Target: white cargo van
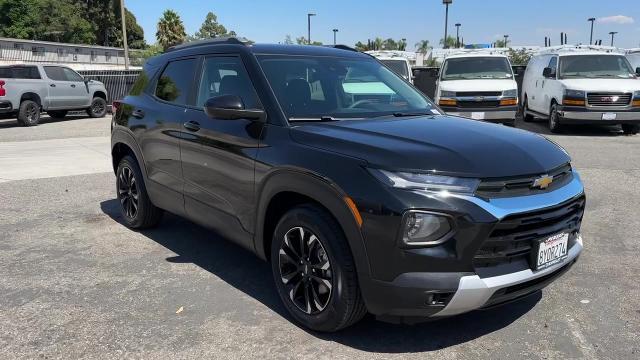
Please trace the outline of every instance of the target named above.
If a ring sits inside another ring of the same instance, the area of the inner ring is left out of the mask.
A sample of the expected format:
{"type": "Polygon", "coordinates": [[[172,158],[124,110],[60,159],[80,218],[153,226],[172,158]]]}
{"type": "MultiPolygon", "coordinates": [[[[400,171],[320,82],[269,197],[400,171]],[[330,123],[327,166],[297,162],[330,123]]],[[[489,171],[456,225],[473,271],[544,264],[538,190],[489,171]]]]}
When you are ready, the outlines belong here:
{"type": "Polygon", "coordinates": [[[517,111],[518,97],[518,91],[511,64],[507,56],[503,54],[484,51],[469,51],[450,55],[443,62],[436,87],[435,100],[447,114],[460,116],[469,118],[513,125],[517,111]]]}
{"type": "Polygon", "coordinates": [[[367,51],[366,53],[374,57],[386,66],[397,74],[402,77],[409,82],[413,83],[413,77],[411,65],[410,61],[405,57],[399,54],[401,52],[393,51],[367,51]]]}
{"type": "Polygon", "coordinates": [[[623,53],[611,47],[582,46],[563,46],[544,50],[535,55],[528,64],[523,81],[522,92],[522,110],[525,121],[531,121],[535,118],[547,119],[551,132],[559,132],[563,124],[596,124],[621,125],[625,133],[634,134],[638,133],[640,122],[640,81],[623,53]]]}

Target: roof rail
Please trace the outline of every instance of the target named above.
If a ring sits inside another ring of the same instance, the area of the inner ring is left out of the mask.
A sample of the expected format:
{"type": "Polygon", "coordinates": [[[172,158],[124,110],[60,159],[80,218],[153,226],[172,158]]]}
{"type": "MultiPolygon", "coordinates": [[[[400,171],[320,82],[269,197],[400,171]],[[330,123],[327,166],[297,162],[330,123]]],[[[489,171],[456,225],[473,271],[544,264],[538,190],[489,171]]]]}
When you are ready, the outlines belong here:
{"type": "Polygon", "coordinates": [[[167,52],[183,49],[208,45],[223,44],[229,44],[246,45],[248,44],[248,40],[244,38],[232,37],[216,37],[218,38],[213,38],[188,42],[173,46],[167,49],[166,53],[167,52]]]}
{"type": "Polygon", "coordinates": [[[456,49],[452,51],[445,53],[444,56],[445,58],[451,56],[457,55],[476,54],[499,55],[505,55],[505,50],[501,48],[479,48],[477,49],[456,49]]]}
{"type": "Polygon", "coordinates": [[[589,45],[562,45],[556,46],[543,48],[536,52],[536,54],[547,54],[564,53],[577,52],[596,51],[608,53],[619,53],[624,54],[624,51],[618,48],[609,46],[589,45]]]}
{"type": "Polygon", "coordinates": [[[344,45],[336,44],[338,45],[323,45],[324,47],[328,47],[338,49],[350,51],[356,52],[360,52],[354,48],[344,45]]]}

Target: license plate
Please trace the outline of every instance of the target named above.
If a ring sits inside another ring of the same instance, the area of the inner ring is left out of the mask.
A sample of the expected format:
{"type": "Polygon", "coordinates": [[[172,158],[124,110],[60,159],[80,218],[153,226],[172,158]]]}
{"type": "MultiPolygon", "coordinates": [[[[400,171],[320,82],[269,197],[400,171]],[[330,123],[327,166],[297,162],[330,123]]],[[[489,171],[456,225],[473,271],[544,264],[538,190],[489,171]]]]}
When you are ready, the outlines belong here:
{"type": "Polygon", "coordinates": [[[602,116],[602,120],[616,120],[617,116],[617,114],[615,113],[603,113],[602,116]]]}
{"type": "Polygon", "coordinates": [[[485,113],[483,112],[472,112],[471,114],[471,118],[474,119],[481,120],[485,119],[485,113]]]}
{"type": "Polygon", "coordinates": [[[567,258],[568,254],[568,245],[569,233],[560,233],[539,241],[536,262],[536,270],[540,270],[561,262],[567,258]]]}

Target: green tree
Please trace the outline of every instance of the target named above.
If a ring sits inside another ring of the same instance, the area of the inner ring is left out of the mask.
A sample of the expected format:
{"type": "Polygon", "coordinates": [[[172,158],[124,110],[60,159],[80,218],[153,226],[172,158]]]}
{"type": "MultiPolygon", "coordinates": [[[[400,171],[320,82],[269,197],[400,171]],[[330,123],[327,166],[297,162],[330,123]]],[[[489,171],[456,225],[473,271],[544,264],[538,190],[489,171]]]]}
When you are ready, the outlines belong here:
{"type": "Polygon", "coordinates": [[[422,54],[427,54],[431,48],[429,40],[421,40],[415,44],[416,50],[418,52],[422,54]]]}
{"type": "Polygon", "coordinates": [[[285,36],[284,44],[290,45],[294,44],[294,40],[293,42],[291,35],[286,34],[288,35],[285,36]]]}
{"type": "Polygon", "coordinates": [[[445,48],[455,48],[456,46],[456,38],[452,36],[447,36],[446,40],[441,38],[439,44],[443,46],[445,48]]]}
{"type": "Polygon", "coordinates": [[[503,39],[500,39],[495,41],[495,47],[498,48],[503,48],[507,47],[507,43],[509,42],[503,39]]]}
{"type": "Polygon", "coordinates": [[[372,44],[373,46],[373,50],[382,50],[384,42],[384,41],[382,38],[376,37],[372,44]]]}
{"type": "Polygon", "coordinates": [[[184,42],[186,38],[186,34],[183,22],[178,14],[172,10],[165,10],[157,25],[157,29],[156,36],[158,43],[162,46],[163,50],[167,50],[170,47],[184,42]]]}
{"type": "Polygon", "coordinates": [[[398,50],[402,51],[406,51],[407,44],[407,40],[404,38],[403,38],[397,42],[398,48],[398,50]]]}
{"type": "Polygon", "coordinates": [[[228,32],[226,28],[222,24],[218,23],[217,16],[212,12],[208,12],[204,21],[198,32],[195,33],[195,39],[206,39],[219,37],[232,36],[236,36],[236,33],[233,31],[228,32]]]}
{"type": "Polygon", "coordinates": [[[386,50],[396,50],[398,49],[398,45],[396,41],[394,39],[390,38],[389,38],[385,40],[384,40],[382,44],[381,49],[386,50]]]}
{"type": "Polygon", "coordinates": [[[355,49],[362,52],[370,50],[369,48],[369,44],[365,44],[360,41],[358,41],[355,45],[355,49]]]}
{"type": "Polygon", "coordinates": [[[298,36],[295,40],[298,45],[306,45],[307,43],[307,38],[306,38],[303,36],[299,37],[298,36]]]}
{"type": "Polygon", "coordinates": [[[510,48],[508,52],[508,54],[510,61],[513,65],[527,65],[532,55],[524,48],[515,50],[515,49],[510,48]]]}

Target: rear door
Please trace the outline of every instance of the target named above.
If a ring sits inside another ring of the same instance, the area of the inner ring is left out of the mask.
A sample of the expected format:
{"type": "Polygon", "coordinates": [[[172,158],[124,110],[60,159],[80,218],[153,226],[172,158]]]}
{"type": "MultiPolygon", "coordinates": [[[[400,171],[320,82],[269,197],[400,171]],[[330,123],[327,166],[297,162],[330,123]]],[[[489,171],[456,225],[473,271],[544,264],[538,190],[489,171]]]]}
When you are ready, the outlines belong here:
{"type": "Polygon", "coordinates": [[[65,74],[62,67],[58,66],[44,66],[44,70],[47,78],[48,78],[49,93],[48,100],[48,108],[56,109],[59,108],[69,108],[73,102],[73,93],[72,89],[67,82],[65,74]]]}

